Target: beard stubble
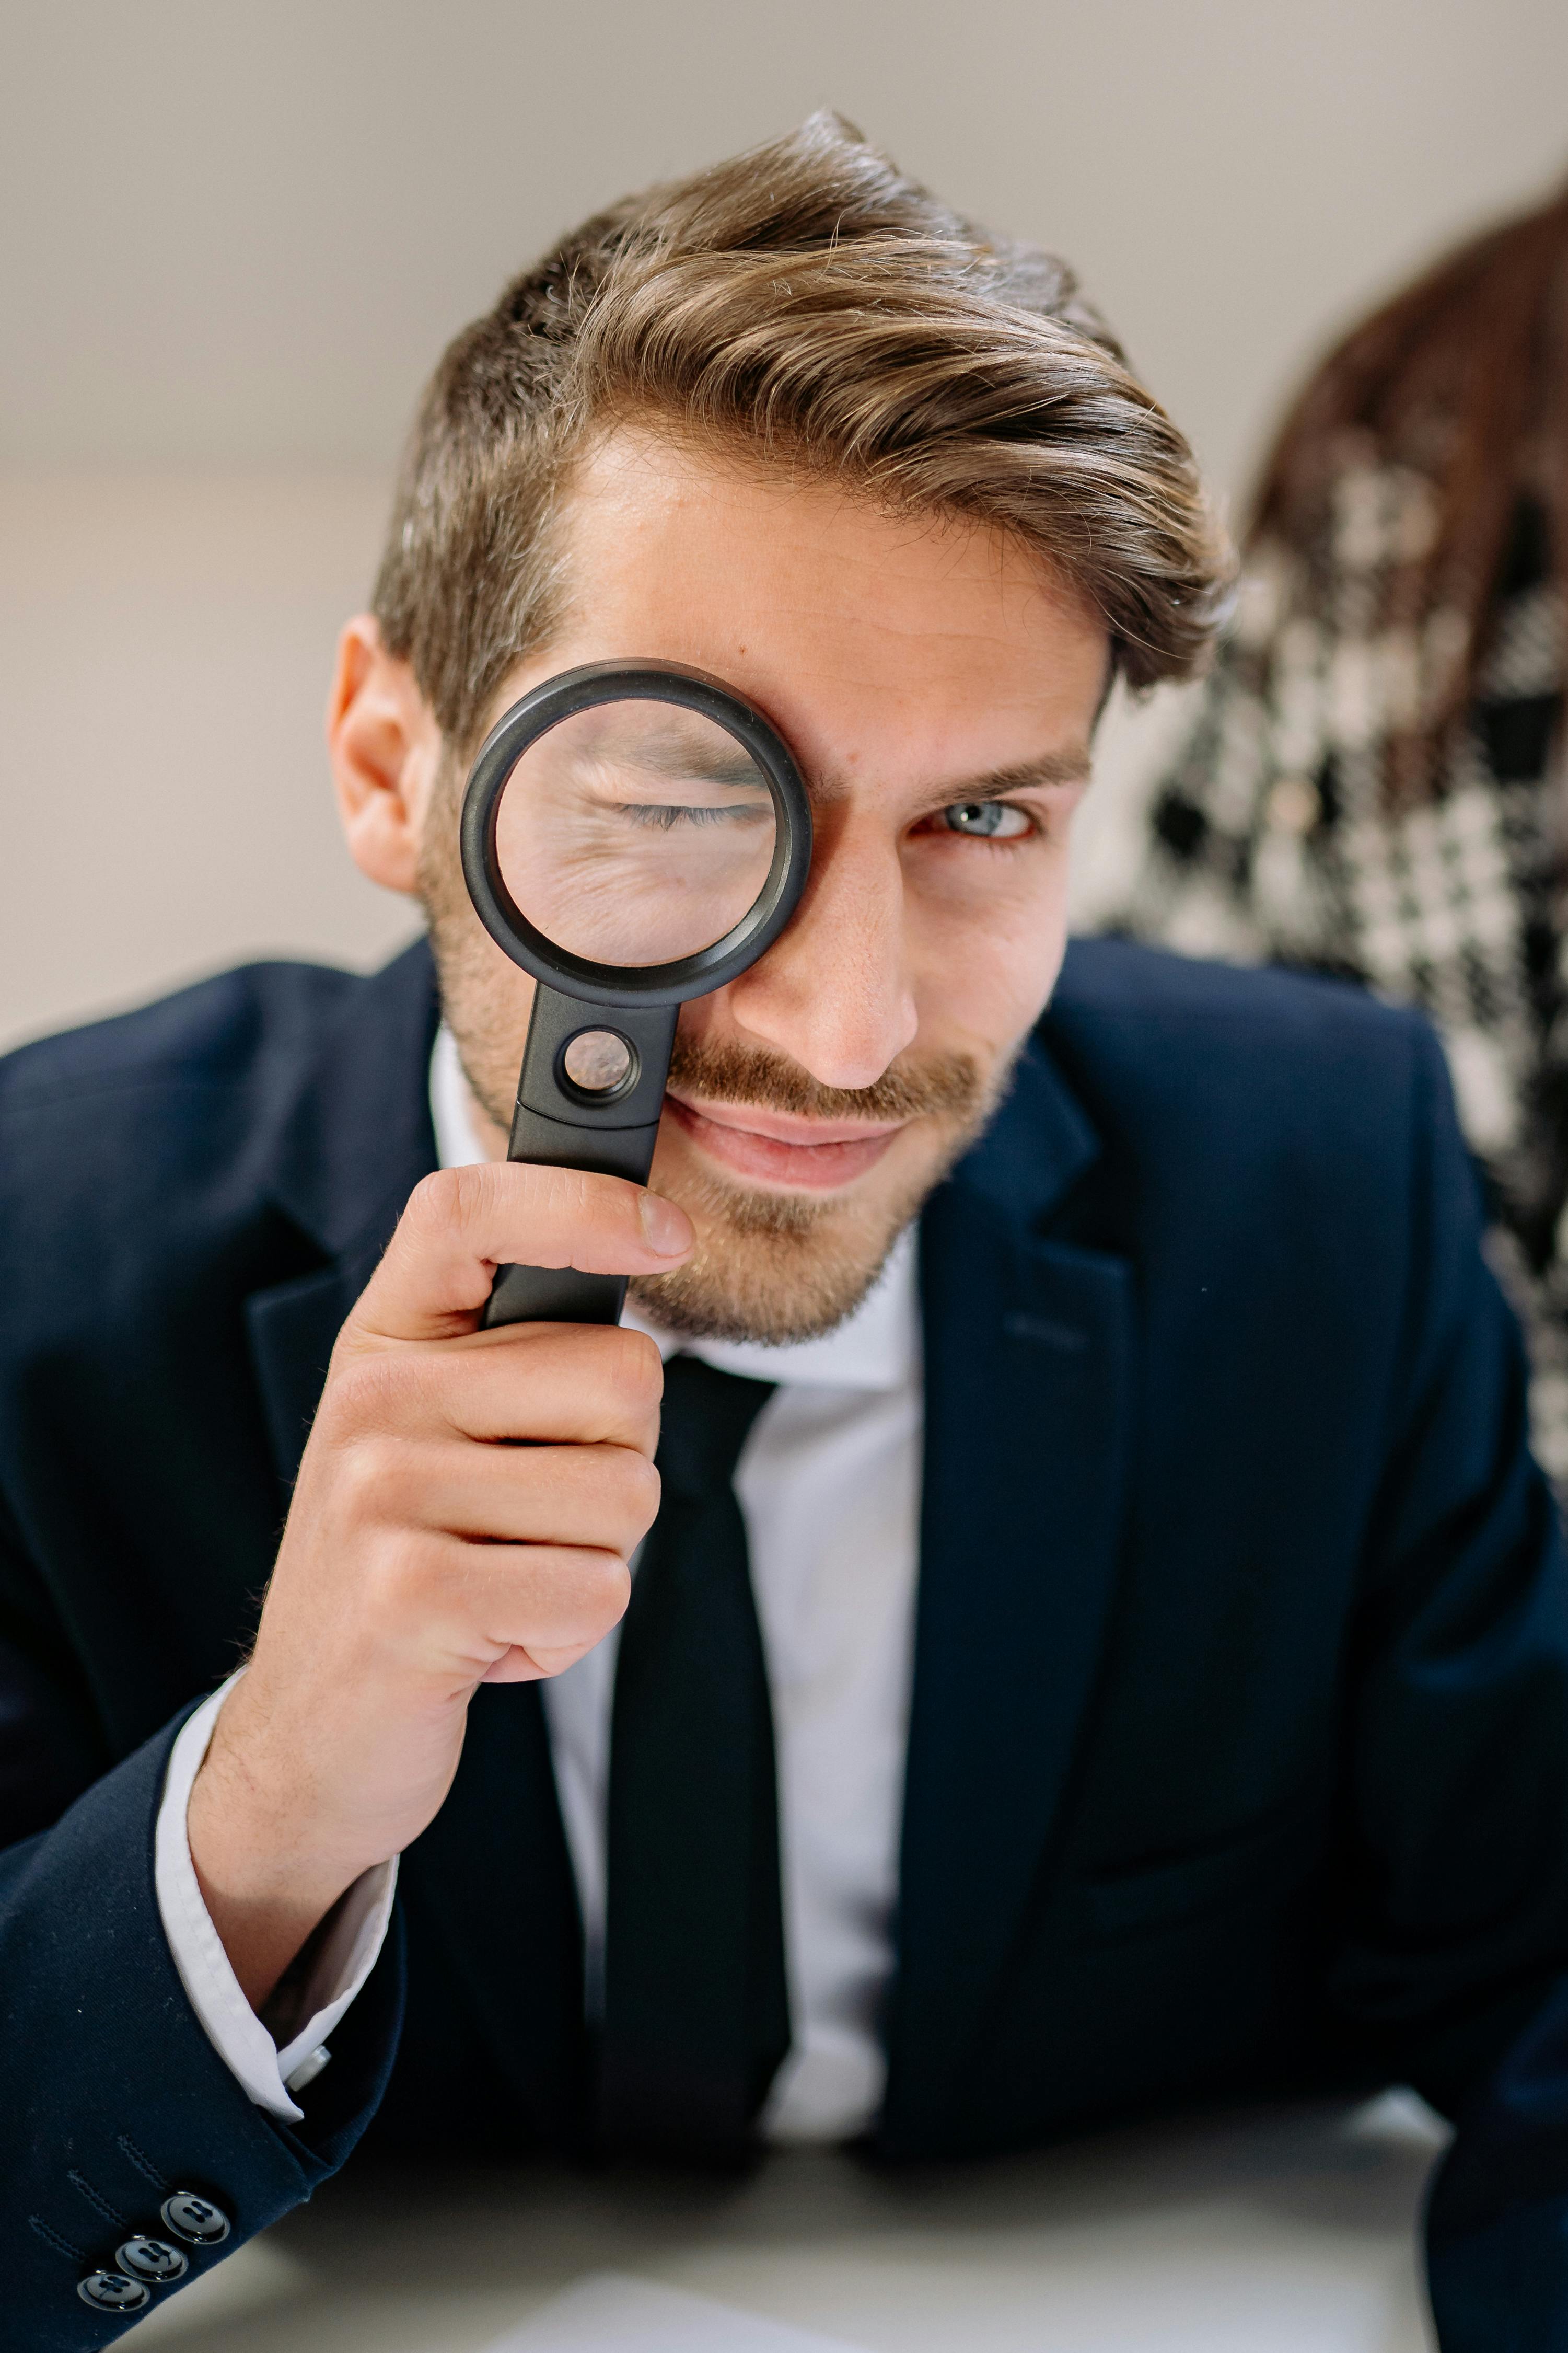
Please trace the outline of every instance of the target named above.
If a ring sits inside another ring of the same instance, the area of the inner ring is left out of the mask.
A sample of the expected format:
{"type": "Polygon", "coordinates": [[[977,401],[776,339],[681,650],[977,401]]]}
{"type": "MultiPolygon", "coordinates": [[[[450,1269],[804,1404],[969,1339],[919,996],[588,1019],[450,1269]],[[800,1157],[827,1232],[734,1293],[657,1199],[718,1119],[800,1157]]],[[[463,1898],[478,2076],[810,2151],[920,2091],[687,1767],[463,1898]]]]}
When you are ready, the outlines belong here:
{"type": "Polygon", "coordinates": [[[825,1198],[744,1186],[713,1173],[662,1175],[656,1157],[654,1180],[691,1216],[699,1241],[691,1260],[665,1276],[634,1278],[630,1294],[650,1320],[684,1337],[783,1344],[820,1337],[853,1313],[875,1284],[892,1248],[931,1190],[985,1122],[999,1094],[1005,1072],[986,1073],[974,1055],[964,1052],[900,1058],[875,1083],[861,1091],[826,1087],[784,1056],[729,1040],[706,1043],[677,1036],[669,1079],[682,1097],[835,1121],[901,1119],[918,1126],[927,1148],[894,1189],[825,1198]]]}

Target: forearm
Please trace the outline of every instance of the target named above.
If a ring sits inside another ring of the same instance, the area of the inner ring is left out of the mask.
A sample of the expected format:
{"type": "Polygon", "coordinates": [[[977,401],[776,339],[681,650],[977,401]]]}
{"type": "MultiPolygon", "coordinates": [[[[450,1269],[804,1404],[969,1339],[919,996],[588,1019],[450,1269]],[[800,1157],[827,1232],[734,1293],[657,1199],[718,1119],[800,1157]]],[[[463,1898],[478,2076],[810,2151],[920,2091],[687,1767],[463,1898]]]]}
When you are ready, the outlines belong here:
{"type": "Polygon", "coordinates": [[[327,2043],[364,1987],[389,1927],[397,1876],[395,1860],[363,1873],[313,1930],[264,2007],[247,1995],[208,1908],[190,1849],[187,1817],[218,1723],[232,1692],[231,1683],[190,1716],[172,1749],[156,1831],[156,1887],[162,1920],[184,1991],[210,2040],[250,2099],[284,2122],[301,2122],[296,2094],[318,2074],[330,2053],[327,2043]]]}
{"type": "Polygon", "coordinates": [[[359,1874],[351,1863],[327,1856],[310,1841],[309,1818],[289,1817],[286,1794],[259,1789],[243,1755],[223,1740],[221,1715],[188,1794],[184,1813],[185,1834],[196,1890],[244,1999],[253,2011],[262,2013],[286,1973],[359,1874]]]}

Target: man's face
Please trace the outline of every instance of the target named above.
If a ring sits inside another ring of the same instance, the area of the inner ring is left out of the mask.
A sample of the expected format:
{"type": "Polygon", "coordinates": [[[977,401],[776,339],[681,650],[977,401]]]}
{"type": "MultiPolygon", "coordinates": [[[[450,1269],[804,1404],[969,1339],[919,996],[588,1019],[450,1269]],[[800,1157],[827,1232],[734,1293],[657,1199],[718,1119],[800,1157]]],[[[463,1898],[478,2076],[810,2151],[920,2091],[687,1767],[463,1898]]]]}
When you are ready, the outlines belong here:
{"type": "MultiPolygon", "coordinates": [[[[958,521],[892,517],[816,480],[778,480],[631,431],[607,442],[577,473],[560,535],[568,607],[563,628],[503,682],[489,720],[542,679],[583,662],[657,658],[712,672],[760,705],[793,747],[813,802],[815,860],[800,909],[776,944],[739,980],[683,1008],[651,1183],[691,1214],[699,1248],[685,1268],[635,1287],[654,1319],[688,1334],[789,1339],[830,1328],[863,1297],[900,1231],[996,1103],[1016,1050],[1047,999],[1064,954],[1068,825],[1087,778],[1089,738],[1106,676],[1106,632],[1042,566],[995,530],[958,521]]],[[[447,1010],[477,1103],[499,1133],[509,1124],[533,985],[487,937],[468,905],[457,860],[455,773],[429,804],[421,871],[447,1010]]]]}

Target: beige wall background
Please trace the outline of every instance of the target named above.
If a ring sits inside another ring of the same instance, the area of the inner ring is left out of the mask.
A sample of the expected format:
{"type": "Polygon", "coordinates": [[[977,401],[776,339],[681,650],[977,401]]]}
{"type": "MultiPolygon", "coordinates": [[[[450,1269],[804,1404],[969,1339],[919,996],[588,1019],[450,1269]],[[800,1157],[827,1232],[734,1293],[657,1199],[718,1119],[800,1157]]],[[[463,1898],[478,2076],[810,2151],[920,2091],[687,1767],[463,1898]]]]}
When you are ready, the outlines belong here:
{"type": "MultiPolygon", "coordinates": [[[[417,388],[443,342],[562,227],[628,187],[720,155],[831,102],[964,207],[1069,254],[1225,491],[1239,496],[1279,400],[1328,334],[1431,250],[1568,168],[1568,8],[1552,0],[971,0],[962,8],[926,0],[578,0],[569,8],[485,0],[273,0],[264,7],[203,0],[5,0],[0,94],[0,1041],[33,1034],[247,955],[281,953],[369,963],[410,933],[411,913],[361,883],[338,844],[319,735],[334,628],[365,596],[395,452],[417,388]]],[[[1085,911],[1115,896],[1140,796],[1180,711],[1114,712],[1083,839],[1085,911]]]]}

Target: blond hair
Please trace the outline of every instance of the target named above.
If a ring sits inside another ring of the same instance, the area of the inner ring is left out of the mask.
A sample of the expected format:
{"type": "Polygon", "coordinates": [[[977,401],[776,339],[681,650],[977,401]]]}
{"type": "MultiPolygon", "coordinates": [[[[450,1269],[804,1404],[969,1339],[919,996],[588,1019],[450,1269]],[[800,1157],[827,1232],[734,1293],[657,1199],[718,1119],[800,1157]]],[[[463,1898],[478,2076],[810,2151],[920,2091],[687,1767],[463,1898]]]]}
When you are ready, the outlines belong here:
{"type": "Polygon", "coordinates": [[[1047,561],[1105,620],[1115,668],[1134,688],[1192,674],[1206,652],[1229,583],[1229,550],[1205,498],[1192,453],[1058,259],[988,236],[909,180],[837,116],[821,112],[788,136],[686,179],[626,200],[568,235],[449,346],[425,396],[405,460],[374,603],[389,650],[409,661],[449,744],[471,747],[499,683],[520,658],[547,640],[562,609],[556,515],[575,461],[600,435],[631,419],[833,480],[894,512],[950,511],[1000,526],[1047,561]]]}

